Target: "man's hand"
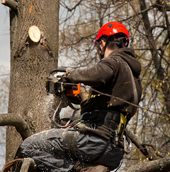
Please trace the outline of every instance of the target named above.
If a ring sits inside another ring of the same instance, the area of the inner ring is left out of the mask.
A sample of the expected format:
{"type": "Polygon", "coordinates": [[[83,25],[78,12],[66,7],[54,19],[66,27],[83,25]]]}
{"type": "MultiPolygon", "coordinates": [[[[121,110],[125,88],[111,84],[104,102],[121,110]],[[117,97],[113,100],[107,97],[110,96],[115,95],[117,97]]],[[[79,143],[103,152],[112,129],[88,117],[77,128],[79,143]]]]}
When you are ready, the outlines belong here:
{"type": "Polygon", "coordinates": [[[81,102],[82,102],[88,99],[89,94],[84,87],[80,86],[80,92],[81,102]]]}
{"type": "Polygon", "coordinates": [[[66,71],[67,72],[63,74],[62,77],[67,77],[71,72],[71,70],[70,72],[67,68],[66,71]]]}

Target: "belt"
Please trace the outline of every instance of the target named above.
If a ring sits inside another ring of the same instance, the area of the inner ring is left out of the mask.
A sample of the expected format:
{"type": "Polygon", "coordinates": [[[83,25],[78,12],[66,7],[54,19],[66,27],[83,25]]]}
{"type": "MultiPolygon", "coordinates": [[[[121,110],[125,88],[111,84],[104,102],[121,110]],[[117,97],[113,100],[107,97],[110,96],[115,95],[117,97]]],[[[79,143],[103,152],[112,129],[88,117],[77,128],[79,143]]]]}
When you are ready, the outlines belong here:
{"type": "Polygon", "coordinates": [[[120,122],[120,113],[118,111],[108,110],[110,111],[106,110],[96,110],[91,112],[87,112],[83,114],[82,115],[82,121],[83,119],[84,123],[89,124],[95,124],[97,126],[101,126],[101,125],[107,128],[109,128],[113,130],[116,130],[118,125],[120,122]]]}
{"type": "Polygon", "coordinates": [[[95,124],[95,126],[102,126],[112,132],[118,131],[117,132],[118,136],[122,138],[124,133],[124,130],[126,126],[127,122],[127,115],[125,115],[117,111],[111,110],[96,110],[91,112],[87,112],[83,114],[82,115],[82,119],[87,126],[91,126],[91,124],[95,124]]]}
{"type": "Polygon", "coordinates": [[[124,130],[127,124],[127,120],[128,112],[125,116],[124,114],[117,111],[111,110],[95,110],[97,111],[93,111],[92,114],[98,114],[100,117],[100,113],[102,117],[103,114],[105,114],[104,119],[103,125],[106,129],[107,128],[113,132],[115,132],[116,131],[119,137],[122,138],[124,134],[124,130]]]}
{"type": "Polygon", "coordinates": [[[82,114],[82,119],[86,121],[97,121],[96,117],[99,118],[104,118],[107,114],[107,117],[111,118],[111,114],[112,116],[114,113],[114,118],[113,120],[118,123],[119,123],[120,119],[120,112],[112,110],[97,110],[90,112],[86,112],[82,114]]]}

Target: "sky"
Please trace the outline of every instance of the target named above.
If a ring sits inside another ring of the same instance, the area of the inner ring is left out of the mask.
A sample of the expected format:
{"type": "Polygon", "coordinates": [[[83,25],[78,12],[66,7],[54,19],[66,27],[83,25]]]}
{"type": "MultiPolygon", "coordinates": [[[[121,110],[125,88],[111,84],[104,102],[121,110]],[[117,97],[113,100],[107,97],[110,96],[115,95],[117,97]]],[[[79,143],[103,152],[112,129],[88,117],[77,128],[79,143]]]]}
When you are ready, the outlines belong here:
{"type": "MultiPolygon", "coordinates": [[[[0,77],[3,78],[4,76],[4,74],[9,74],[10,68],[10,42],[9,25],[9,8],[6,7],[0,3],[0,77]]],[[[5,129],[4,127],[0,127],[0,140],[4,142],[2,145],[0,142],[0,171],[5,163],[5,140],[3,135],[5,134],[5,129]]],[[[7,109],[6,110],[7,112],[7,109]]]]}
{"type": "MultiPolygon", "coordinates": [[[[5,5],[0,4],[0,66],[2,66],[2,65],[6,67],[9,72],[10,69],[10,42],[9,25],[9,8],[4,6],[5,5]]],[[[3,74],[6,72],[5,70],[3,74]]],[[[1,72],[0,75],[2,74],[1,72]]]]}

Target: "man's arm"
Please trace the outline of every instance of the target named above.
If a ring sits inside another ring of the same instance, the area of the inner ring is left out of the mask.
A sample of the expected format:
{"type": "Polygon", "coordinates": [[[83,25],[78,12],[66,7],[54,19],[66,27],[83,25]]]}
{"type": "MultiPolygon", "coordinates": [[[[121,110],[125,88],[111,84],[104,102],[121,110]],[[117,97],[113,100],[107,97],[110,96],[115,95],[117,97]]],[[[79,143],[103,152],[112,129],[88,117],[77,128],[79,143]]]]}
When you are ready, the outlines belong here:
{"type": "Polygon", "coordinates": [[[106,59],[108,60],[102,60],[96,65],[95,66],[84,69],[79,69],[71,71],[67,77],[65,78],[74,83],[84,83],[85,85],[89,85],[93,87],[102,87],[109,81],[114,77],[115,69],[115,63],[113,63],[113,60],[112,60],[106,59]]]}

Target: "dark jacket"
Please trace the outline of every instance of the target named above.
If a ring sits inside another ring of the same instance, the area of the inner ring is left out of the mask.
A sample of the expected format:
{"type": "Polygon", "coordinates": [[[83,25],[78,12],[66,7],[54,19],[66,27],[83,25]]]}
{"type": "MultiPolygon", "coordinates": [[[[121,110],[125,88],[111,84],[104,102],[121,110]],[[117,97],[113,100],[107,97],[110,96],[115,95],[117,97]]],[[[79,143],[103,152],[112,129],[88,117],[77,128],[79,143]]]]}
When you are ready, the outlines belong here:
{"type": "Polygon", "coordinates": [[[141,65],[139,61],[135,59],[135,55],[133,49],[129,48],[121,48],[109,54],[109,56],[104,58],[94,66],[84,69],[78,69],[71,72],[67,78],[72,82],[77,83],[83,83],[92,87],[92,92],[91,92],[87,101],[82,103],[82,113],[97,110],[115,110],[120,112],[125,113],[129,112],[129,120],[134,114],[132,105],[122,101],[123,100],[133,103],[134,99],[134,93],[132,83],[132,78],[129,69],[127,65],[128,64],[132,71],[136,85],[137,90],[138,94],[138,104],[141,97],[141,90],[142,92],[141,83],[139,77],[141,70],[141,65]],[[101,92],[105,94],[100,94],[94,90],[96,90],[101,92]],[[116,99],[116,97],[123,99],[121,100],[116,99]],[[97,96],[91,96],[95,94],[97,96]]]}

